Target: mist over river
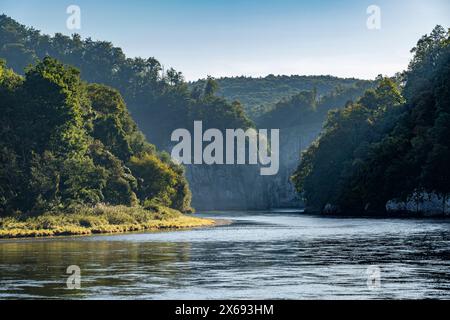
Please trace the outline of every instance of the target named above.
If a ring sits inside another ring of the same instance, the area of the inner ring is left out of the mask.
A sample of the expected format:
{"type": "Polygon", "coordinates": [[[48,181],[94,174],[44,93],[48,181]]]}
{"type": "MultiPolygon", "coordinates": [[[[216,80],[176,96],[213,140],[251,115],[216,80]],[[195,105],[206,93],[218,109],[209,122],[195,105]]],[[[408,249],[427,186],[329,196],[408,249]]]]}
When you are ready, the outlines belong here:
{"type": "Polygon", "coordinates": [[[203,213],[198,216],[233,220],[232,224],[194,230],[44,239],[0,240],[0,298],[124,299],[128,298],[151,299],[317,299],[450,298],[450,220],[339,218],[308,215],[294,210],[275,210],[277,211],[203,213]],[[72,264],[81,268],[81,290],[69,290],[66,286],[67,277],[66,270],[72,264]],[[373,286],[368,283],[368,268],[379,270],[379,285],[373,286]]]}

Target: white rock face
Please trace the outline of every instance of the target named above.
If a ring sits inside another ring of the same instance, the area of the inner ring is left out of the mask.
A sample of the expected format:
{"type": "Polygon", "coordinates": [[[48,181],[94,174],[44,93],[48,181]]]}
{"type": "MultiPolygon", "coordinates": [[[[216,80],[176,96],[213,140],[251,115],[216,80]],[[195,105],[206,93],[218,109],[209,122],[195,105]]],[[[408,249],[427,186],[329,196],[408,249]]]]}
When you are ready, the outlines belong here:
{"type": "MultiPolygon", "coordinates": [[[[259,165],[186,165],[186,176],[189,182],[192,193],[192,206],[198,210],[218,210],[261,209],[283,207],[297,207],[302,204],[290,179],[299,164],[301,151],[306,149],[318,136],[322,127],[322,123],[312,123],[293,127],[280,129],[280,165],[278,174],[271,176],[261,176],[259,165]]],[[[170,152],[171,147],[164,148],[170,152]]]]}
{"type": "Polygon", "coordinates": [[[450,213],[450,199],[447,199],[445,204],[443,197],[432,193],[417,193],[412,196],[405,202],[393,200],[388,201],[386,205],[386,210],[393,213],[397,212],[418,213],[422,213],[425,215],[432,216],[441,215],[444,213],[448,216],[450,213]]]}

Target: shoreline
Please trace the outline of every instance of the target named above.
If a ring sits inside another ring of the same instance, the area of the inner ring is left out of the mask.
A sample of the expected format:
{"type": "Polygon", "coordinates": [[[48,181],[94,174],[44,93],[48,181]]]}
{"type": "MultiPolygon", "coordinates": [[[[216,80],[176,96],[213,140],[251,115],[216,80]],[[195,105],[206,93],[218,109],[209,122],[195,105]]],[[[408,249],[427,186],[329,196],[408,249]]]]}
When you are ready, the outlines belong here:
{"type": "MultiPolygon", "coordinates": [[[[171,224],[167,225],[163,224],[159,226],[147,227],[141,227],[130,225],[117,225],[116,229],[106,231],[98,230],[79,230],[82,232],[73,232],[69,230],[53,230],[49,229],[31,230],[21,230],[21,234],[8,233],[9,230],[0,230],[0,242],[8,240],[33,239],[47,239],[67,237],[79,237],[99,235],[114,235],[140,233],[170,231],[177,231],[216,227],[231,224],[233,221],[220,221],[221,219],[198,218],[186,216],[188,218],[203,220],[204,223],[197,223],[182,225],[171,224]]],[[[169,220],[167,222],[174,222],[169,220]]],[[[15,230],[10,230],[14,232],[15,230]]]]}
{"type": "Polygon", "coordinates": [[[110,206],[99,206],[95,208],[85,208],[75,213],[48,213],[34,217],[6,217],[0,218],[0,239],[40,238],[70,236],[84,236],[104,234],[116,234],[136,232],[146,232],[170,230],[182,230],[205,227],[211,227],[224,225],[232,222],[222,219],[214,219],[197,217],[189,214],[183,214],[176,210],[164,207],[160,207],[152,211],[141,208],[133,208],[121,206],[112,207],[110,206]]]}
{"type": "MultiPolygon", "coordinates": [[[[114,235],[140,233],[185,230],[208,228],[230,225],[234,222],[229,219],[223,219],[201,218],[188,215],[184,215],[182,219],[186,218],[190,220],[190,218],[195,219],[195,223],[189,224],[172,224],[168,225],[162,224],[159,226],[138,228],[140,227],[133,228],[133,226],[127,225],[117,225],[117,229],[108,231],[94,230],[82,230],[86,232],[73,232],[69,230],[64,231],[64,230],[38,229],[22,230],[20,234],[14,234],[15,229],[9,230],[4,230],[0,229],[0,243],[7,240],[34,239],[47,239],[67,237],[81,237],[99,235],[114,235]],[[13,231],[10,233],[7,231],[13,231]]],[[[174,222],[169,220],[166,222],[174,222]]]]}
{"type": "Polygon", "coordinates": [[[341,219],[350,218],[363,218],[386,219],[392,218],[399,219],[421,219],[425,220],[440,219],[450,219],[450,215],[448,214],[426,213],[422,212],[416,213],[403,211],[376,213],[328,213],[312,210],[305,210],[304,213],[309,215],[326,217],[343,218],[341,219]]]}
{"type": "Polygon", "coordinates": [[[32,229],[26,230],[22,229],[19,231],[14,229],[8,230],[0,230],[0,241],[5,240],[30,239],[46,239],[62,237],[80,236],[107,235],[134,233],[140,233],[164,231],[188,230],[191,229],[214,227],[227,224],[228,223],[218,223],[213,219],[208,219],[192,217],[185,217],[197,220],[192,223],[183,220],[183,224],[177,224],[180,220],[175,221],[169,220],[166,221],[157,226],[149,226],[151,227],[135,225],[115,225],[110,229],[90,229],[88,228],[73,230],[63,228],[59,229],[32,229]]]}

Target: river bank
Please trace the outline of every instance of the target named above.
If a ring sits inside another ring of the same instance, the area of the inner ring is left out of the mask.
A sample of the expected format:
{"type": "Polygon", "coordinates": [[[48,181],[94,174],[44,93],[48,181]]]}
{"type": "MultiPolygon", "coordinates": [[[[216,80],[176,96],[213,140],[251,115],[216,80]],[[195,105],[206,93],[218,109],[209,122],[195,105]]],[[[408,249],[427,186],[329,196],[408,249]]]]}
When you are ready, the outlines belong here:
{"type": "Polygon", "coordinates": [[[225,222],[205,218],[201,218],[183,214],[176,210],[165,207],[156,207],[151,210],[139,207],[111,206],[100,205],[93,208],[82,208],[73,213],[55,213],[51,212],[36,216],[30,216],[20,215],[0,218],[0,238],[50,237],[57,236],[83,235],[117,233],[121,233],[139,231],[146,231],[168,229],[182,229],[211,226],[222,224],[225,222]]]}
{"type": "Polygon", "coordinates": [[[419,212],[405,211],[387,211],[383,212],[377,211],[369,211],[365,212],[355,211],[346,211],[344,212],[340,211],[336,212],[332,211],[308,210],[304,210],[303,213],[308,215],[320,217],[346,218],[363,218],[386,219],[431,219],[429,220],[438,219],[446,219],[450,220],[450,214],[446,213],[432,213],[420,211],[419,212]]]}

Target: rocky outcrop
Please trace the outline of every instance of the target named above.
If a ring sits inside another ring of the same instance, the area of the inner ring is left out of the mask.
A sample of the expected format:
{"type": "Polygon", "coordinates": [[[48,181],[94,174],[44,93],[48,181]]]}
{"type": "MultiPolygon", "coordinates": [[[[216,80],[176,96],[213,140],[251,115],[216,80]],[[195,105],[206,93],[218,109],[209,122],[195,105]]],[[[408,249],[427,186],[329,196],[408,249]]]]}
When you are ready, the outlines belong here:
{"type": "Polygon", "coordinates": [[[406,201],[400,201],[392,200],[387,202],[386,207],[386,211],[389,213],[400,213],[419,214],[427,216],[435,216],[450,215],[450,199],[445,199],[441,196],[437,195],[433,193],[415,193],[406,201]]]}
{"type": "Polygon", "coordinates": [[[303,204],[299,198],[294,186],[290,180],[290,178],[299,164],[301,152],[307,148],[318,136],[322,128],[322,123],[312,123],[310,124],[280,129],[280,168],[278,174],[272,177],[271,180],[273,193],[271,202],[274,207],[297,207],[303,204]]]}
{"type": "Polygon", "coordinates": [[[271,176],[260,176],[260,166],[254,165],[186,165],[186,174],[192,193],[192,206],[198,210],[245,210],[302,206],[301,202],[290,179],[299,162],[301,151],[308,147],[317,137],[322,127],[322,123],[315,123],[306,125],[280,129],[280,165],[278,174],[271,176]]]}
{"type": "Polygon", "coordinates": [[[189,182],[192,193],[192,206],[198,210],[238,210],[265,209],[271,206],[270,202],[268,198],[269,186],[263,178],[259,174],[259,167],[255,165],[186,165],[186,176],[189,182]]]}

